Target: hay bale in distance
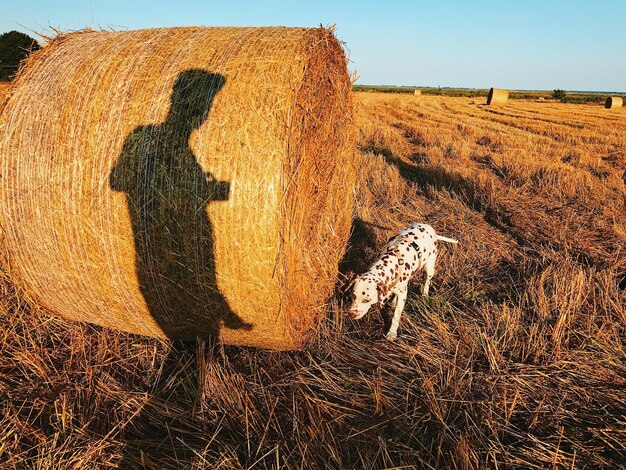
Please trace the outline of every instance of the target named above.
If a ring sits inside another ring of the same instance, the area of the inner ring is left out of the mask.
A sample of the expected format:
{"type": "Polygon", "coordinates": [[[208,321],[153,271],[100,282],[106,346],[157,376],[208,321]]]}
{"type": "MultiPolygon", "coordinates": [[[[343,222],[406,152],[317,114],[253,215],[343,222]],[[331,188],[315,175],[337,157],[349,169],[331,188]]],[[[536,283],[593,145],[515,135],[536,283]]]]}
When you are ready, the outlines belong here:
{"type": "Polygon", "coordinates": [[[606,100],[605,104],[605,108],[609,109],[613,109],[620,108],[623,106],[623,99],[622,97],[614,96],[609,96],[606,100]]]}
{"type": "Polygon", "coordinates": [[[157,337],[187,339],[219,334],[227,344],[250,345],[279,350],[299,348],[311,337],[336,280],[337,268],[350,232],[354,178],[354,137],[351,86],[344,52],[331,31],[321,28],[215,28],[193,27],[114,32],[81,32],[59,37],[33,55],[17,78],[0,120],[4,133],[0,140],[0,221],[14,279],[39,303],[62,317],[157,337]]]}
{"type": "Polygon", "coordinates": [[[420,96],[421,94],[421,90],[417,89],[415,89],[414,92],[414,96],[420,96]]]}
{"type": "Polygon", "coordinates": [[[489,91],[487,99],[487,105],[496,105],[505,104],[508,100],[508,91],[503,89],[491,88],[489,91]]]}

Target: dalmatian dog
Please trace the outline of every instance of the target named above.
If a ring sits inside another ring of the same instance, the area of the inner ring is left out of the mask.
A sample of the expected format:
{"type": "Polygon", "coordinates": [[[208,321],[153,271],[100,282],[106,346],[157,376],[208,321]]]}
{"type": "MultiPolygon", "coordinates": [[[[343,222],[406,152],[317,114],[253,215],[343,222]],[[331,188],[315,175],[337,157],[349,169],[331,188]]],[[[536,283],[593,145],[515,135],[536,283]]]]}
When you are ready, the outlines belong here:
{"type": "Polygon", "coordinates": [[[400,318],[405,305],[409,282],[417,271],[424,268],[426,272],[426,279],[422,292],[423,296],[428,296],[430,283],[434,273],[439,241],[455,244],[459,241],[437,235],[431,226],[419,223],[415,223],[404,229],[390,239],[381,252],[378,258],[367,272],[358,276],[354,282],[353,295],[353,302],[348,314],[355,319],[362,318],[374,304],[378,304],[382,307],[391,297],[395,295],[395,308],[390,328],[385,339],[392,341],[396,339],[400,318]]]}

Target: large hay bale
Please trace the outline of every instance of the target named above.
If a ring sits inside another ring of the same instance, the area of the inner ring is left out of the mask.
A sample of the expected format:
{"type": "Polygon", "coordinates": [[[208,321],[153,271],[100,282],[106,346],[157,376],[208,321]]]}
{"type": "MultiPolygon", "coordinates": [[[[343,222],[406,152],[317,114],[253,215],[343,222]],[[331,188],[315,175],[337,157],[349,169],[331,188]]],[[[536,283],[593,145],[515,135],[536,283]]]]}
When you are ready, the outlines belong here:
{"type": "Polygon", "coordinates": [[[64,318],[85,321],[146,335],[186,339],[220,334],[226,343],[281,349],[300,348],[315,328],[336,280],[337,268],[349,234],[354,182],[352,93],[344,52],[331,31],[321,28],[206,28],[196,27],[115,32],[82,32],[59,37],[31,57],[17,79],[0,119],[4,132],[0,141],[0,220],[14,278],[40,304],[64,318]]]}
{"type": "Polygon", "coordinates": [[[498,105],[506,103],[508,100],[508,91],[503,89],[491,88],[489,91],[487,99],[487,105],[498,105]]]}
{"type": "Polygon", "coordinates": [[[417,89],[415,89],[413,93],[414,93],[414,96],[420,96],[421,94],[421,90],[417,89]]]}
{"type": "Polygon", "coordinates": [[[623,105],[623,99],[622,97],[614,96],[609,96],[606,100],[605,104],[605,108],[610,109],[621,108],[623,105]]]}

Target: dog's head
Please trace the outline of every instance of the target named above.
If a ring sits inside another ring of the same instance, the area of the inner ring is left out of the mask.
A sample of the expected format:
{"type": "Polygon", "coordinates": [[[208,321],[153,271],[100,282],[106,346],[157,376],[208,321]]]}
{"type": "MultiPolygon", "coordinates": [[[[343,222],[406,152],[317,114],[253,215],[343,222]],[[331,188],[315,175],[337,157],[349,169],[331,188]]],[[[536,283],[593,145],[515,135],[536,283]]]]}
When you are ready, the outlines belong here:
{"type": "Polygon", "coordinates": [[[352,318],[357,319],[361,318],[369,311],[371,307],[379,302],[380,293],[379,292],[379,287],[375,279],[366,274],[365,275],[359,276],[355,279],[353,290],[353,303],[349,310],[349,314],[352,318]]]}

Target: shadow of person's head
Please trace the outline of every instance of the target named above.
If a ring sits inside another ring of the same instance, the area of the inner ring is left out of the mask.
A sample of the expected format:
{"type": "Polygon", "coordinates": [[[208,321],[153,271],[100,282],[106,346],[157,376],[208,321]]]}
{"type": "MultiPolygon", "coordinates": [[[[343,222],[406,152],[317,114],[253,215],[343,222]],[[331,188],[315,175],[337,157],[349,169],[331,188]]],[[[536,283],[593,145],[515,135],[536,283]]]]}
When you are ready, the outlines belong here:
{"type": "Polygon", "coordinates": [[[179,74],[174,83],[172,89],[170,110],[166,122],[191,131],[201,126],[207,118],[212,105],[213,100],[225,84],[225,77],[217,73],[211,73],[201,69],[189,69],[179,74]]]}

